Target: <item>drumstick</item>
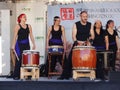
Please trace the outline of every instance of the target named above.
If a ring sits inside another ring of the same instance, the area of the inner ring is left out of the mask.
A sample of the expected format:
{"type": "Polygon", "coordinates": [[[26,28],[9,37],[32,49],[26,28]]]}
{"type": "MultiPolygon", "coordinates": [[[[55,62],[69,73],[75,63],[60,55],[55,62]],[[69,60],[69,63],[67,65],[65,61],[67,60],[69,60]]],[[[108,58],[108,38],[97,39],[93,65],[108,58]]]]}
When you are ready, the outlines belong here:
{"type": "Polygon", "coordinates": [[[18,55],[17,54],[15,50],[12,51],[14,52],[17,59],[19,61],[18,55]]]}

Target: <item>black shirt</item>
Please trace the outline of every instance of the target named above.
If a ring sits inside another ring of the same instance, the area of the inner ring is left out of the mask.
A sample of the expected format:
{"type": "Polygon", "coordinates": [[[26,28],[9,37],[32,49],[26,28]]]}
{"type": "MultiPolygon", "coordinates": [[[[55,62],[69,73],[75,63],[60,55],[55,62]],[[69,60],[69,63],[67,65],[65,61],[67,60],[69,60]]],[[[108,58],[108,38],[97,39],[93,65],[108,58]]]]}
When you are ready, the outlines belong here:
{"type": "Polygon", "coordinates": [[[18,39],[19,41],[23,40],[28,39],[29,35],[30,31],[29,33],[29,29],[28,24],[26,24],[27,26],[28,27],[24,28],[19,24],[20,28],[18,32],[18,39]]]}
{"type": "Polygon", "coordinates": [[[100,30],[100,34],[97,33],[95,29],[94,32],[95,37],[93,41],[93,46],[95,46],[96,50],[105,50],[105,32],[102,30],[100,30]]]}
{"type": "Polygon", "coordinates": [[[55,31],[54,28],[54,26],[52,26],[52,32],[51,30],[52,38],[53,39],[61,39],[62,33],[61,26],[59,26],[59,30],[55,31]]]}
{"type": "Polygon", "coordinates": [[[116,37],[117,36],[118,36],[117,32],[114,30],[113,34],[111,34],[107,31],[109,30],[105,30],[105,35],[108,36],[109,44],[109,50],[117,50],[116,37]]]}
{"type": "Polygon", "coordinates": [[[62,34],[61,25],[60,25],[58,30],[56,32],[54,29],[54,24],[52,27],[51,36],[52,36],[50,40],[49,41],[49,45],[63,45],[62,38],[62,34]]]}
{"type": "Polygon", "coordinates": [[[91,23],[89,22],[88,21],[86,25],[82,25],[80,21],[79,21],[75,23],[76,25],[77,31],[77,35],[76,36],[77,40],[82,41],[87,41],[87,39],[88,39],[90,35],[91,23]]]}

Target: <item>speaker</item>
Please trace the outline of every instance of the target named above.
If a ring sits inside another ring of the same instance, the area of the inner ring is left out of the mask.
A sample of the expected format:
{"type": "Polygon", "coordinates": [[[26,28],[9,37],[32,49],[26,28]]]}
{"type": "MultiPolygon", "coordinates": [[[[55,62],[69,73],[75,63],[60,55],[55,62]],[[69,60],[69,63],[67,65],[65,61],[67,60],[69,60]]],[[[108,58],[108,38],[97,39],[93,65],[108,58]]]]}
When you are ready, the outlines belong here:
{"type": "Polygon", "coordinates": [[[109,81],[119,81],[120,83],[120,72],[116,71],[110,71],[108,75],[109,77],[109,81]]]}

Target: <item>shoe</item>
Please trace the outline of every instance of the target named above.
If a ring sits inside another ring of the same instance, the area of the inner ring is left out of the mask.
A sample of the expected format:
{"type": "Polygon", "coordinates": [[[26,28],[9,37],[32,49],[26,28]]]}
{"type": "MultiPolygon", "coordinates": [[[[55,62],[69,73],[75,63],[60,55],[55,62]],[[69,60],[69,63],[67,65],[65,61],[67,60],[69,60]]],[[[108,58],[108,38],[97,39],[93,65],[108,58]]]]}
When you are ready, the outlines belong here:
{"type": "Polygon", "coordinates": [[[13,78],[13,76],[8,76],[5,78],[13,78]]]}
{"type": "Polygon", "coordinates": [[[69,77],[67,77],[63,79],[69,80],[69,77]]]}
{"type": "Polygon", "coordinates": [[[12,78],[15,80],[19,80],[21,78],[17,77],[12,78]]]}
{"type": "Polygon", "coordinates": [[[63,80],[64,79],[69,80],[69,77],[58,77],[57,80],[63,80]]]}
{"type": "Polygon", "coordinates": [[[65,78],[63,77],[58,77],[57,80],[63,80],[65,78]]]}

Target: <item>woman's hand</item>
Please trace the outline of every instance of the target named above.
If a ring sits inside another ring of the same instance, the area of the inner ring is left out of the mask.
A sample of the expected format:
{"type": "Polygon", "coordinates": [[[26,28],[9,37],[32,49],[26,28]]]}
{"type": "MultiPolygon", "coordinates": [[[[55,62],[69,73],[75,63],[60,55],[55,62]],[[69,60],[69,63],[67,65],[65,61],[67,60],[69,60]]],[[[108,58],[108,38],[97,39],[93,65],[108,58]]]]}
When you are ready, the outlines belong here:
{"type": "Polygon", "coordinates": [[[64,45],[64,52],[66,52],[66,45],[64,45]]]}
{"type": "Polygon", "coordinates": [[[36,48],[36,46],[34,44],[32,47],[32,50],[35,50],[36,48]]]}
{"type": "Polygon", "coordinates": [[[15,50],[15,46],[13,44],[11,48],[12,50],[13,52],[15,50]]]}
{"type": "Polygon", "coordinates": [[[47,52],[49,48],[49,47],[47,44],[46,49],[47,52]]]}

